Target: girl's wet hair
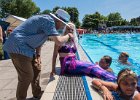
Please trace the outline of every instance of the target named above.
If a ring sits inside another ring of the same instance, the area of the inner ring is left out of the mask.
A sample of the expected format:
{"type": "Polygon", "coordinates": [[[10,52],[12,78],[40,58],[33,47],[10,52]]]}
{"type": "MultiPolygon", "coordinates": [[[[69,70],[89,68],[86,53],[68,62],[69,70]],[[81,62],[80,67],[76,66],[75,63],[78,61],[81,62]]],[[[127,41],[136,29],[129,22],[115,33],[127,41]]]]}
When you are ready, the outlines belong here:
{"type": "Polygon", "coordinates": [[[128,57],[129,57],[129,54],[126,52],[121,52],[121,55],[120,53],[119,58],[123,56],[128,57]]]}
{"type": "Polygon", "coordinates": [[[118,73],[117,82],[119,84],[121,80],[128,76],[132,76],[133,77],[138,81],[138,78],[135,72],[134,73],[131,69],[127,68],[125,69],[123,69],[118,73]]]}

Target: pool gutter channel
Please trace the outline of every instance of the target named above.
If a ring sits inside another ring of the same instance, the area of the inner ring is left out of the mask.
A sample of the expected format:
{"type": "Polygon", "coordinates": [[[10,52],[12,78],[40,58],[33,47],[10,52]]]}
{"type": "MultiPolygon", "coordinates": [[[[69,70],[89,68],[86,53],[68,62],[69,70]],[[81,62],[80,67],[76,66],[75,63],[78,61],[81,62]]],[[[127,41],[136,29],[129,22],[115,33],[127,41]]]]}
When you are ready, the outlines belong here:
{"type": "Polygon", "coordinates": [[[59,76],[59,79],[57,84],[55,93],[53,99],[54,100],[88,100],[86,94],[83,81],[82,76],[76,75],[63,75],[59,76]]]}

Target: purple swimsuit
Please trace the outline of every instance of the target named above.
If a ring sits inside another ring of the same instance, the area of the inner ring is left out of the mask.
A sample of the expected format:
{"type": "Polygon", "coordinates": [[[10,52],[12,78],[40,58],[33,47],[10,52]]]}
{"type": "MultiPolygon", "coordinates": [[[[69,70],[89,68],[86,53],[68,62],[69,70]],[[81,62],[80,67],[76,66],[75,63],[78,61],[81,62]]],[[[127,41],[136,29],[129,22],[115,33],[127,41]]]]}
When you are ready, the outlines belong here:
{"type": "MultiPolygon", "coordinates": [[[[67,56],[65,57],[60,57],[59,60],[60,58],[61,70],[61,74],[80,74],[94,76],[105,80],[112,81],[116,81],[116,76],[113,74],[101,68],[99,65],[91,63],[92,62],[87,62],[81,61],[76,59],[76,56],[67,56]]],[[[75,45],[74,47],[71,47],[67,45],[63,46],[57,51],[60,53],[76,53],[77,49],[76,51],[75,45]]]]}

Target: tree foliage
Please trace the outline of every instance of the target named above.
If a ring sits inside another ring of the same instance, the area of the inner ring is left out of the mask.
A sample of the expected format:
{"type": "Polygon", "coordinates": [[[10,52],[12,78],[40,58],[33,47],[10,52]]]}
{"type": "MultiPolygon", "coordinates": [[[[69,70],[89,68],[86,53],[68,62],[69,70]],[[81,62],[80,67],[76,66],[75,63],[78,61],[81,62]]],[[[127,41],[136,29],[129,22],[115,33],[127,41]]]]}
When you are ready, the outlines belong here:
{"type": "Polygon", "coordinates": [[[121,14],[117,12],[115,13],[110,13],[108,16],[108,21],[115,21],[122,20],[121,14]]]}
{"type": "Polygon", "coordinates": [[[133,25],[136,26],[140,25],[140,16],[136,18],[132,18],[130,22],[132,26],[133,25]]]}
{"type": "Polygon", "coordinates": [[[36,4],[30,0],[0,0],[0,18],[5,17],[9,14],[10,14],[22,17],[27,18],[33,15],[38,14],[49,14],[50,12],[55,13],[57,9],[61,8],[65,10],[69,13],[71,17],[70,19],[74,24],[75,22],[76,27],[83,26],[81,27],[93,30],[94,29],[98,29],[102,24],[106,24],[107,27],[115,26],[128,25],[136,25],[134,26],[140,25],[140,17],[134,18],[131,19],[130,23],[121,17],[121,14],[118,12],[110,13],[109,15],[105,16],[102,15],[98,12],[93,13],[95,14],[86,14],[83,19],[82,21],[82,25],[81,24],[79,21],[79,12],[77,8],[73,7],[60,7],[58,6],[54,7],[52,11],[47,9],[42,12],[40,12],[40,8],[36,6],[36,4]]]}
{"type": "Polygon", "coordinates": [[[22,17],[27,18],[33,15],[34,14],[39,13],[40,12],[40,8],[36,6],[37,5],[33,2],[31,1],[33,0],[0,0],[1,15],[4,17],[6,17],[7,14],[10,14],[22,17]]]}
{"type": "Polygon", "coordinates": [[[46,10],[48,9],[44,10],[41,14],[48,14],[52,12],[51,10],[46,10]]]}
{"type": "Polygon", "coordinates": [[[109,27],[114,26],[118,26],[127,25],[129,23],[127,21],[122,18],[120,13],[118,12],[114,13],[110,13],[107,17],[108,17],[107,26],[109,27]]]}
{"type": "Polygon", "coordinates": [[[82,27],[93,30],[96,29],[98,29],[104,27],[119,26],[125,25],[129,25],[129,22],[122,18],[120,13],[116,12],[117,13],[111,13],[107,16],[104,16],[99,13],[100,12],[96,12],[93,14],[85,15],[84,19],[83,17],[83,22],[82,27]]]}
{"type": "Polygon", "coordinates": [[[85,15],[85,16],[82,21],[83,21],[83,23],[82,27],[85,28],[93,30],[94,29],[98,29],[100,23],[105,23],[107,20],[107,18],[99,13],[100,12],[96,12],[93,14],[85,15]]]}

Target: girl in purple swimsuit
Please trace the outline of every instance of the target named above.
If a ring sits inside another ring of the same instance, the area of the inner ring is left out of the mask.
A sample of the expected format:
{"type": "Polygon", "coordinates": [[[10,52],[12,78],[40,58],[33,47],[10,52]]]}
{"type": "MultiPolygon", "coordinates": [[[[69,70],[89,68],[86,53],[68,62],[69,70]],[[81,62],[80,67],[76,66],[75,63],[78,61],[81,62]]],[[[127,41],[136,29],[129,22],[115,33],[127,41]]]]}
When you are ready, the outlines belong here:
{"type": "MultiPolygon", "coordinates": [[[[116,76],[115,76],[111,73],[110,73],[103,69],[97,64],[94,64],[90,62],[87,62],[81,61],[77,59],[75,54],[77,51],[75,40],[76,39],[73,39],[68,42],[60,46],[58,46],[55,44],[54,48],[53,57],[52,66],[52,70],[51,74],[55,73],[56,60],[58,53],[59,55],[60,62],[61,68],[61,75],[66,74],[80,74],[94,76],[105,80],[112,81],[116,81],[116,76]]],[[[74,24],[70,23],[69,22],[69,26],[75,30],[75,28],[74,24]]],[[[70,30],[66,29],[64,34],[70,33],[70,30]]],[[[75,32],[74,30],[73,33],[75,32]]]]}

